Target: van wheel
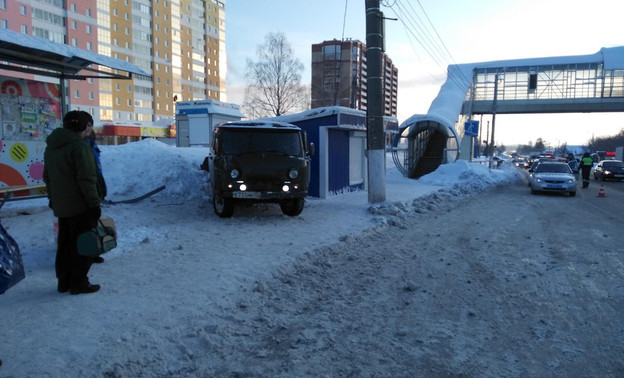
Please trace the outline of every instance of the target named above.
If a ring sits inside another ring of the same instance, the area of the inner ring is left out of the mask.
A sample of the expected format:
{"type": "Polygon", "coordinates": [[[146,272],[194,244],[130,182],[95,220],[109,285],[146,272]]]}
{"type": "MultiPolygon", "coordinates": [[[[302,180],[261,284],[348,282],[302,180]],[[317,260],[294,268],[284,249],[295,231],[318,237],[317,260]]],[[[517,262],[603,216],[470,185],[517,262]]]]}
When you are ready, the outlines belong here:
{"type": "Polygon", "coordinates": [[[214,211],[219,217],[224,218],[228,218],[232,216],[234,211],[234,200],[230,198],[224,198],[220,192],[214,192],[213,195],[213,207],[214,211]]]}
{"type": "Polygon", "coordinates": [[[289,200],[284,200],[280,202],[280,207],[283,213],[284,214],[290,216],[297,216],[303,211],[305,199],[287,199],[289,200]]]}

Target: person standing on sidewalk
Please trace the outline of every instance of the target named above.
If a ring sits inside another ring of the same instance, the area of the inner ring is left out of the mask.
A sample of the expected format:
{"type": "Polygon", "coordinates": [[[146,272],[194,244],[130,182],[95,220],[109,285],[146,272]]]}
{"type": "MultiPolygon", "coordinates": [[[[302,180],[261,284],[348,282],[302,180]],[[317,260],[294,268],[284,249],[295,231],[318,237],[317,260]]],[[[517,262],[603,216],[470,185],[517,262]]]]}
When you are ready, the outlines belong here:
{"type": "Polygon", "coordinates": [[[101,199],[97,189],[97,170],[93,153],[85,138],[91,130],[93,119],[86,111],[70,111],[63,117],[63,127],[55,129],[46,139],[46,148],[44,154],[44,175],[49,201],[49,206],[58,220],[59,227],[57,251],[55,265],[58,282],[57,290],[62,293],[68,291],[72,294],[93,293],[100,289],[100,285],[90,283],[87,275],[93,261],[92,257],[79,255],[77,248],[77,239],[79,235],[95,227],[101,215],[101,199]]]}
{"type": "Polygon", "coordinates": [[[580,168],[582,176],[582,180],[583,184],[582,188],[588,188],[590,180],[590,175],[591,169],[593,165],[593,160],[588,152],[586,152],[583,156],[580,163],[580,168]]]}
{"type": "MultiPolygon", "coordinates": [[[[97,178],[96,185],[101,201],[105,201],[104,200],[107,194],[107,188],[105,180],[103,174],[101,161],[100,154],[101,156],[101,151],[96,141],[96,135],[95,131],[91,128],[90,134],[87,134],[86,139],[93,152],[96,165],[97,173],[97,178]]],[[[96,256],[92,258],[94,263],[102,263],[106,260],[101,256],[96,256]]],[[[90,114],[87,113],[90,120],[91,124],[93,124],[93,120],[90,114]]]]}

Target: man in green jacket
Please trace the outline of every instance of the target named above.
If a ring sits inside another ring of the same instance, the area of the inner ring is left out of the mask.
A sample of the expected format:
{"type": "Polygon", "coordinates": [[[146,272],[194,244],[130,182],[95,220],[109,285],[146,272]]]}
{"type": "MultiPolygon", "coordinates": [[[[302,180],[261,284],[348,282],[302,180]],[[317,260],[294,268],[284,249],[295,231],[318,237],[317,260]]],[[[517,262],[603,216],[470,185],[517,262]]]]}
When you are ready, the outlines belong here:
{"type": "Polygon", "coordinates": [[[91,284],[87,276],[94,258],[80,255],[77,249],[77,239],[80,234],[97,226],[97,222],[101,214],[100,204],[101,200],[96,187],[97,171],[92,149],[85,140],[85,136],[92,130],[92,118],[89,113],[82,111],[70,111],[63,117],[63,127],[54,130],[46,139],[47,146],[44,155],[44,178],[47,188],[49,204],[58,220],[59,227],[57,251],[55,265],[59,292],[70,292],[70,294],[92,293],[100,290],[100,285],[91,284]]]}
{"type": "Polygon", "coordinates": [[[583,156],[580,163],[580,168],[582,176],[582,184],[583,182],[582,188],[588,188],[590,181],[590,173],[593,166],[593,160],[590,156],[590,154],[586,152],[583,156]]]}

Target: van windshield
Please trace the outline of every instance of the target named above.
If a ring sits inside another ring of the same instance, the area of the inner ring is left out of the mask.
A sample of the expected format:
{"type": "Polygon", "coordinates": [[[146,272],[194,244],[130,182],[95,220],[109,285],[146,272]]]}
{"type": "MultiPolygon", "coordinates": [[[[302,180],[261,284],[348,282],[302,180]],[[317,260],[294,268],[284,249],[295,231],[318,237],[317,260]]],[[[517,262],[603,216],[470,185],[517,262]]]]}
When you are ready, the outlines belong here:
{"type": "Polygon", "coordinates": [[[299,133],[295,131],[254,130],[247,129],[235,130],[233,129],[223,130],[222,141],[222,153],[229,154],[256,153],[276,153],[296,156],[301,154],[301,141],[299,133]]]}

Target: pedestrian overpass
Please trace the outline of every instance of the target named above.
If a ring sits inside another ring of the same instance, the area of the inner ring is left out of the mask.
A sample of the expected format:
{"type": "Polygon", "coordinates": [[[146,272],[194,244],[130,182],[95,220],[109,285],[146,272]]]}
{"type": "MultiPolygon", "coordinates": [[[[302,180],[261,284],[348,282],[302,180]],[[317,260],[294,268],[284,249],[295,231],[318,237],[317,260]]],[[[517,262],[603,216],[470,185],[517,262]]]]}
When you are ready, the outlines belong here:
{"type": "Polygon", "coordinates": [[[596,54],[584,55],[511,60],[452,65],[448,67],[447,78],[426,114],[416,114],[404,121],[392,143],[392,157],[398,169],[408,177],[417,178],[434,170],[441,164],[451,162],[461,158],[469,159],[476,137],[472,131],[465,129],[466,122],[478,114],[572,113],[589,112],[624,112],[624,46],[600,49],[596,54]]]}

